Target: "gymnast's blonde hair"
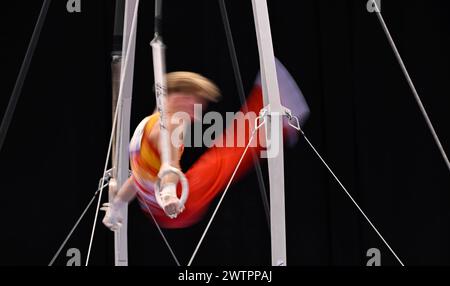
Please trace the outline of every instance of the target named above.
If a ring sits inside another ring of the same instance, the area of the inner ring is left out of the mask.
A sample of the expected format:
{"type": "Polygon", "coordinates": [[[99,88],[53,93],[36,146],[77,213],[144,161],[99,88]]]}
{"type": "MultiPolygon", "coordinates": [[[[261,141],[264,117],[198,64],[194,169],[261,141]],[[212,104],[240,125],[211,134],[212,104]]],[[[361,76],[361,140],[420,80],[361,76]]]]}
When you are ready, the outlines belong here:
{"type": "Polygon", "coordinates": [[[169,95],[174,92],[185,92],[194,94],[207,100],[213,102],[218,102],[221,97],[220,90],[212,81],[201,75],[196,73],[184,71],[178,71],[166,74],[167,88],[167,94],[169,95]]]}

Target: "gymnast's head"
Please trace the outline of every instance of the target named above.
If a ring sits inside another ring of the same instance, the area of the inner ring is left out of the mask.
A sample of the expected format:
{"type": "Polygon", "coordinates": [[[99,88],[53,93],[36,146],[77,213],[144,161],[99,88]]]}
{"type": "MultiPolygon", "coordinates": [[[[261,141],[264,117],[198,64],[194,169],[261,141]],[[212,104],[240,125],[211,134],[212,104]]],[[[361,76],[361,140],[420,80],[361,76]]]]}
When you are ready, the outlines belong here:
{"type": "Polygon", "coordinates": [[[166,75],[167,85],[167,111],[172,113],[177,112],[185,112],[189,114],[191,118],[194,118],[194,105],[198,104],[205,108],[209,102],[218,102],[221,96],[220,91],[216,85],[212,81],[201,75],[196,73],[184,71],[170,72],[166,75]]]}

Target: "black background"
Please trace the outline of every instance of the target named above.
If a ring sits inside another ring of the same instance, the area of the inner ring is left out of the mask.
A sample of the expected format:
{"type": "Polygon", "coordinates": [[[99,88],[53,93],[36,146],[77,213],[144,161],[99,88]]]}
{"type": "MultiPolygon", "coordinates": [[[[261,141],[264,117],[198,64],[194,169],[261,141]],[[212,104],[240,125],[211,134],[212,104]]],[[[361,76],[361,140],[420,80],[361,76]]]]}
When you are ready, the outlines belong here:
{"type": "MultiPolygon", "coordinates": [[[[297,80],[311,108],[311,116],[305,127],[305,131],[398,254],[407,265],[447,265],[450,260],[449,174],[421,115],[375,15],[366,11],[366,0],[323,0],[277,1],[268,1],[275,53],[297,80]]],[[[82,13],[67,13],[65,0],[55,0],[52,4],[4,147],[0,154],[0,215],[2,222],[0,237],[0,265],[46,265],[94,193],[103,169],[111,125],[110,57],[114,16],[114,1],[82,1],[82,13]]],[[[295,148],[287,149],[285,153],[288,265],[366,265],[366,250],[375,247],[381,249],[382,265],[399,265],[302,139],[295,148]]],[[[446,149],[450,151],[448,81],[450,73],[449,43],[450,21],[448,0],[386,1],[382,3],[382,12],[446,149]]],[[[164,30],[168,71],[189,70],[202,73],[216,82],[224,95],[222,102],[210,107],[221,112],[237,110],[240,106],[217,1],[205,0],[182,1],[166,0],[164,4],[164,30]]],[[[253,173],[230,190],[196,259],[196,265],[270,265],[270,237],[255,177],[253,173]]],[[[2,4],[2,75],[0,113],[4,112],[43,1],[8,1],[2,4]]],[[[140,1],[133,101],[132,128],[154,108],[152,63],[149,43],[153,36],[153,1],[140,1]]],[[[251,1],[228,0],[227,5],[246,91],[250,90],[259,65],[251,1]]],[[[155,228],[142,214],[136,203],[131,203],[129,222],[129,265],[170,265],[174,264],[155,228]]],[[[206,223],[204,221],[191,228],[166,232],[182,264],[187,262],[206,223]]],[[[99,223],[91,259],[92,265],[113,265],[113,235],[99,223]]],[[[85,260],[94,213],[92,208],[55,264],[65,265],[67,248],[79,248],[85,260]]],[[[188,150],[184,163],[187,167],[203,150],[188,150]]]]}

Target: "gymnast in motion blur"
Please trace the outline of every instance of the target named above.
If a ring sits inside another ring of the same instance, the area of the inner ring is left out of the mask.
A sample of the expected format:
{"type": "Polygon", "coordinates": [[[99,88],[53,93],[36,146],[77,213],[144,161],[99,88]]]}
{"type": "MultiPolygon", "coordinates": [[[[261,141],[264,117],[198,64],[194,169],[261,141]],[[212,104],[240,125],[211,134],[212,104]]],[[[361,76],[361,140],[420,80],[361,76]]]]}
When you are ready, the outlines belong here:
{"type": "MultiPolygon", "coordinates": [[[[153,114],[143,119],[136,129],[129,145],[130,161],[132,176],[122,185],[111,203],[106,203],[102,209],[106,212],[103,222],[105,226],[114,231],[120,228],[123,217],[123,208],[136,197],[142,209],[147,215],[152,215],[160,226],[164,228],[183,228],[191,226],[201,220],[213,199],[223,191],[231,177],[246,147],[224,144],[213,144],[185,173],[189,186],[189,196],[184,207],[180,203],[179,195],[181,190],[178,176],[170,174],[162,178],[161,183],[160,200],[156,199],[154,190],[161,166],[160,125],[159,126],[160,115],[156,110],[153,114]]],[[[186,129],[179,125],[187,123],[175,117],[180,113],[188,114],[189,120],[199,120],[194,111],[194,105],[200,105],[204,110],[210,102],[218,102],[221,96],[219,89],[212,81],[197,73],[181,71],[168,73],[166,77],[167,83],[167,95],[165,109],[167,128],[171,135],[176,131],[178,136],[171,136],[170,159],[170,166],[181,170],[180,163],[184,148],[183,142],[185,133],[178,131],[186,129]]],[[[293,115],[298,116],[302,125],[309,116],[309,108],[297,84],[284,66],[276,59],[278,79],[282,105],[290,109],[293,115]]],[[[245,112],[253,112],[257,115],[263,106],[261,80],[259,74],[247,99],[245,112]]],[[[227,128],[215,141],[233,140],[239,136],[244,136],[246,144],[250,137],[238,132],[246,132],[246,128],[227,128]]],[[[298,133],[288,126],[287,118],[283,121],[284,143],[293,147],[298,141],[298,133]]],[[[247,152],[235,176],[236,181],[251,170],[253,162],[251,152],[247,152]]],[[[265,145],[260,143],[251,145],[251,149],[257,152],[263,150],[265,145]]],[[[250,123],[250,129],[255,127],[250,123]]],[[[264,132],[262,127],[258,132],[264,132]]],[[[261,139],[265,136],[256,136],[261,139]]]]}

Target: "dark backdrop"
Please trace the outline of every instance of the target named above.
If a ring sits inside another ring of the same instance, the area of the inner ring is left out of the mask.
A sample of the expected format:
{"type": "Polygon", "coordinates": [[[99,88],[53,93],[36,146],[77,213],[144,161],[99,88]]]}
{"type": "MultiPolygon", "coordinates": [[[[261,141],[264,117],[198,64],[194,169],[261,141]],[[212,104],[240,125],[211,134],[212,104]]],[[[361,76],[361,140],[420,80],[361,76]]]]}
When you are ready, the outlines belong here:
{"type": "MultiPolygon", "coordinates": [[[[366,11],[366,0],[303,0],[299,1],[268,1],[276,56],[286,65],[300,85],[311,109],[311,116],[304,130],[407,265],[433,265],[448,264],[450,260],[449,174],[427,128],[375,15],[366,11]]],[[[52,4],[4,147],[0,154],[0,177],[2,230],[0,236],[0,265],[47,264],[95,190],[103,169],[111,123],[110,56],[112,37],[114,1],[82,1],[82,13],[67,14],[65,0],[55,0],[52,4]]],[[[302,139],[295,148],[285,150],[288,259],[289,265],[365,265],[367,248],[380,248],[383,265],[398,265],[394,258],[319,162],[302,139]]],[[[450,73],[449,43],[450,21],[448,0],[382,1],[383,13],[446,149],[450,150],[448,81],[450,73]]],[[[192,70],[212,78],[223,91],[223,102],[210,107],[221,112],[238,110],[239,103],[217,1],[182,1],[166,0],[164,10],[164,29],[168,70],[192,70]]],[[[197,265],[270,265],[270,238],[255,176],[252,174],[231,189],[197,257],[197,265]]],[[[43,1],[8,1],[3,4],[2,54],[1,115],[5,109],[38,14],[43,1]]],[[[139,16],[133,102],[132,128],[154,108],[150,41],[153,35],[153,1],[141,1],[139,16]]],[[[130,207],[129,230],[129,265],[173,265],[173,261],[154,227],[133,202],[130,207]]],[[[251,5],[249,1],[227,1],[231,23],[245,87],[248,93],[258,69],[258,57],[251,5]]],[[[166,232],[183,264],[187,262],[205,225],[204,221],[191,228],[166,232]]],[[[91,263],[97,265],[113,264],[112,233],[98,223],[91,263]]],[[[85,260],[94,213],[91,209],[56,264],[66,264],[65,252],[69,248],[79,248],[85,260]]],[[[188,150],[183,163],[188,166],[203,150],[188,150]]]]}

